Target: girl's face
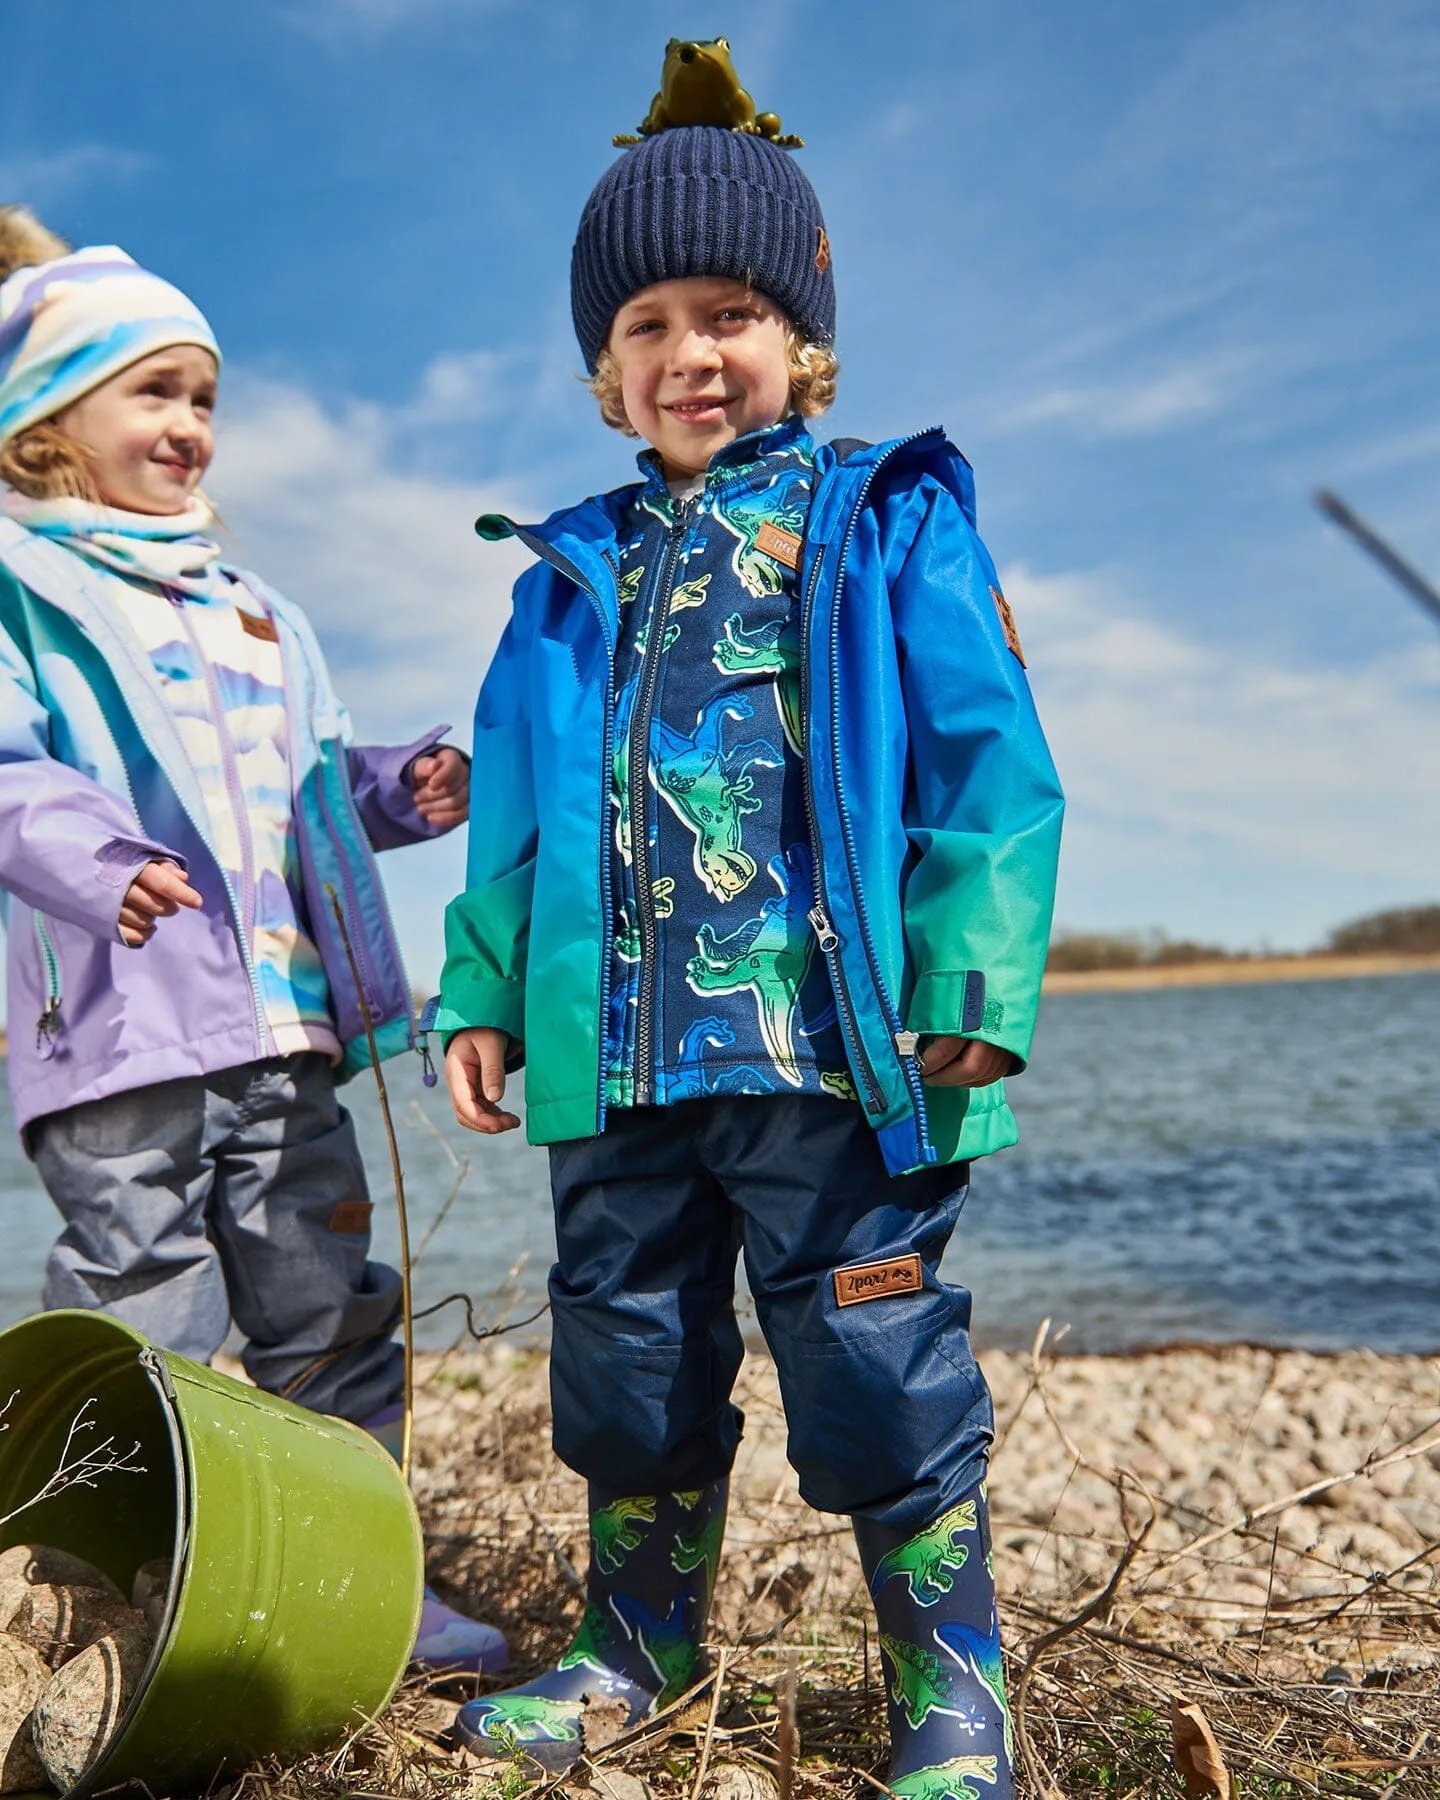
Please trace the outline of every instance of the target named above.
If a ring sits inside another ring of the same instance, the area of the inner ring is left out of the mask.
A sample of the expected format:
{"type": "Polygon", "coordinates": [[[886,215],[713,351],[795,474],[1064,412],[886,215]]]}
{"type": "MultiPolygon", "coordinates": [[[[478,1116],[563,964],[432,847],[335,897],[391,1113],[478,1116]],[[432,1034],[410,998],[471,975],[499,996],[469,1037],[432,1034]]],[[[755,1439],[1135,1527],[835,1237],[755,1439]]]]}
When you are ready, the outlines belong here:
{"type": "Polygon", "coordinates": [[[213,354],[198,346],[183,345],[158,351],[122,371],[55,416],[55,425],[90,451],[90,470],[103,503],[121,510],[159,515],[183,512],[208,468],[214,449],[213,420],[218,372],[213,354]]]}
{"type": "Polygon", "coordinates": [[[606,345],[618,368],[624,409],[631,426],[657,450],[668,478],[684,480],[704,471],[712,455],[741,435],[778,423],[789,409],[790,383],[786,316],[771,300],[733,280],[715,277],[689,277],[660,282],[632,296],[618,311],[606,345]]]}

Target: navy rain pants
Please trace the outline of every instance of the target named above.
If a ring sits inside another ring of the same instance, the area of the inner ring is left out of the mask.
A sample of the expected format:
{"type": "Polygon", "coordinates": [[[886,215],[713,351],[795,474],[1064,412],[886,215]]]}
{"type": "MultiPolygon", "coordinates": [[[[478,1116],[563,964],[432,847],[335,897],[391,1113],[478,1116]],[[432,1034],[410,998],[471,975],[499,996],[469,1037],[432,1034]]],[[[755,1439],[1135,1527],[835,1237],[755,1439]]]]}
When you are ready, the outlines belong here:
{"type": "Polygon", "coordinates": [[[551,1147],[558,1255],[549,1283],[553,1312],[552,1391],[556,1453],[574,1470],[610,1494],[685,1491],[721,1479],[731,1467],[744,1419],[729,1397],[743,1352],[733,1305],[736,1258],[742,1247],[759,1323],[777,1365],[789,1431],[788,1451],[806,1501],[822,1511],[859,1514],[904,1531],[919,1529],[962,1498],[984,1474],[994,1412],[969,1341],[970,1294],[940,1281],[936,1270],[966,1196],[968,1168],[952,1164],[891,1178],[859,1106],[826,1096],[717,1096],[661,1107],[612,1110],[603,1134],[551,1147]],[[865,1266],[919,1257],[888,1277],[852,1273],[865,1266]],[[878,1295],[841,1305],[840,1290],[878,1295]]]}

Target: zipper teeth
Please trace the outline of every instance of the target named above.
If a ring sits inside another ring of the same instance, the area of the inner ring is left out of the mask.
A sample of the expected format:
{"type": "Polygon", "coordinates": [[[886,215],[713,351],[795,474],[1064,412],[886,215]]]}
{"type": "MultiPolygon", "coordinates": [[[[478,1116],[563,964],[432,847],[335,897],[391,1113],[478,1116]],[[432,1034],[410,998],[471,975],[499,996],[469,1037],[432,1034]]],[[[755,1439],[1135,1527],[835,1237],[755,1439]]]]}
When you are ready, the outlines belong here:
{"type": "Polygon", "coordinates": [[[637,915],[641,936],[641,982],[636,1024],[635,1079],[637,1103],[648,1103],[653,1087],[653,1015],[657,977],[657,930],[650,881],[648,817],[649,727],[658,686],[668,615],[669,589],[688,528],[691,502],[684,502],[670,531],[670,539],[644,627],[646,638],[636,698],[629,725],[629,798],[632,860],[635,876],[637,915]]]}
{"type": "Polygon", "coordinates": [[[35,927],[47,968],[47,1010],[58,1010],[62,999],[59,980],[58,960],[44,916],[37,912],[35,916],[35,927]]]}
{"type": "MultiPolygon", "coordinates": [[[[867,472],[849,514],[840,545],[835,601],[831,613],[829,637],[831,684],[831,759],[842,839],[853,898],[856,921],[871,978],[893,1041],[901,1023],[882,981],[865,912],[851,827],[843,802],[843,784],[839,754],[839,698],[835,670],[838,659],[838,631],[839,607],[844,585],[846,556],[862,509],[881,467],[898,451],[935,433],[930,428],[897,441],[867,472]]],[[[900,1068],[912,1100],[921,1150],[928,1156],[931,1148],[923,1093],[913,1058],[899,1057],[900,1068]]],[[[828,911],[819,858],[819,836],[807,766],[806,792],[815,844],[817,888],[828,911]]],[[[805,608],[808,614],[818,580],[820,561],[818,556],[805,608]]],[[[873,1064],[861,1045],[862,1065],[874,1080],[873,1064]]],[[[837,982],[837,993],[848,999],[843,978],[837,982]]],[[[849,1023],[857,1043],[860,1036],[852,1018],[849,1023]]],[[[809,698],[807,681],[805,713],[808,721],[809,698]]],[[[838,953],[833,965],[839,974],[838,953]]]]}
{"type": "MultiPolygon", "coordinates": [[[[885,1013],[892,1040],[903,1024],[892,1004],[881,978],[867,919],[860,884],[852,829],[843,800],[843,784],[839,753],[839,693],[835,673],[838,662],[839,609],[844,588],[846,556],[863,506],[884,462],[905,447],[935,433],[927,429],[897,441],[867,472],[848,518],[840,548],[835,600],[830,619],[832,759],[842,837],[854,897],[855,915],[872,980],[885,1013]]],[[[923,1153],[931,1150],[923,1091],[913,1058],[901,1056],[900,1064],[915,1110],[917,1132],[923,1153]]]]}
{"type": "MultiPolygon", "coordinates": [[[[838,938],[827,947],[822,938],[821,950],[830,966],[842,1031],[851,1048],[854,1064],[867,1091],[866,1102],[869,1112],[884,1111],[884,1098],[874,1067],[858,1031],[845,973],[838,954],[838,938]]],[[[804,763],[802,785],[810,831],[817,903],[833,937],[833,921],[829,915],[829,901],[821,852],[821,841],[808,755],[804,763]]],[[[817,556],[802,608],[802,641],[808,642],[810,618],[822,560],[817,556]]],[[[807,729],[810,717],[811,683],[808,658],[802,658],[802,713],[807,729]]]]}

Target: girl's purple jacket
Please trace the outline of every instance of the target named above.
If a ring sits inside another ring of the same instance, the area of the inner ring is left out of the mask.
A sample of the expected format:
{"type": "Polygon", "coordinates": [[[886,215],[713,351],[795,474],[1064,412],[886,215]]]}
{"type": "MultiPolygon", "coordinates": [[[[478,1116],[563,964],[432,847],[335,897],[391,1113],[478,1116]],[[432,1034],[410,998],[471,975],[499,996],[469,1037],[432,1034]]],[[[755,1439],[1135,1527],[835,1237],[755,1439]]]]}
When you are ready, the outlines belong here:
{"type": "MultiPolygon", "coordinates": [[[[0,895],[8,932],[7,1001],[10,1089],[20,1133],[38,1116],[115,1092],[232,1067],[275,1054],[235,899],[214,851],[204,801],[148,658],[105,593],[105,578],[72,552],[0,517],[0,895]],[[205,907],[162,920],[150,943],[137,951],[124,946],[116,924],[122,896],[141,866],[159,856],[184,866],[205,907]]],[[[401,748],[357,748],[304,613],[250,575],[235,570],[277,626],[284,661],[294,810],[308,924],[325,966],[344,1059],[342,1078],[369,1063],[362,1006],[334,917],[332,892],[344,911],[380,1055],[392,1055],[415,1041],[410,996],[373,852],[437,836],[414,807],[409,765],[444,736],[444,725],[401,748]]]]}

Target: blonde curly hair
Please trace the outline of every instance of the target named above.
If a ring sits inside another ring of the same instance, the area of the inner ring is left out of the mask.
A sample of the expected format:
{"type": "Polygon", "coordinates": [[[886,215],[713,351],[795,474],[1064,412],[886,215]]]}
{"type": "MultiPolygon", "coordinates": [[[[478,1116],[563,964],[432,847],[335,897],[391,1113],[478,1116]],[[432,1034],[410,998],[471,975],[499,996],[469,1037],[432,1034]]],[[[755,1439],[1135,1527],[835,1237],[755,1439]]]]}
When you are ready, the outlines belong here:
{"type": "MultiPolygon", "coordinates": [[[[786,322],[785,341],[790,380],[789,410],[809,419],[826,411],[834,402],[840,363],[832,348],[807,341],[794,326],[786,322]]],[[[586,383],[597,402],[605,424],[634,439],[640,436],[624,412],[621,377],[618,363],[607,348],[600,351],[594,375],[586,383]]]]}

